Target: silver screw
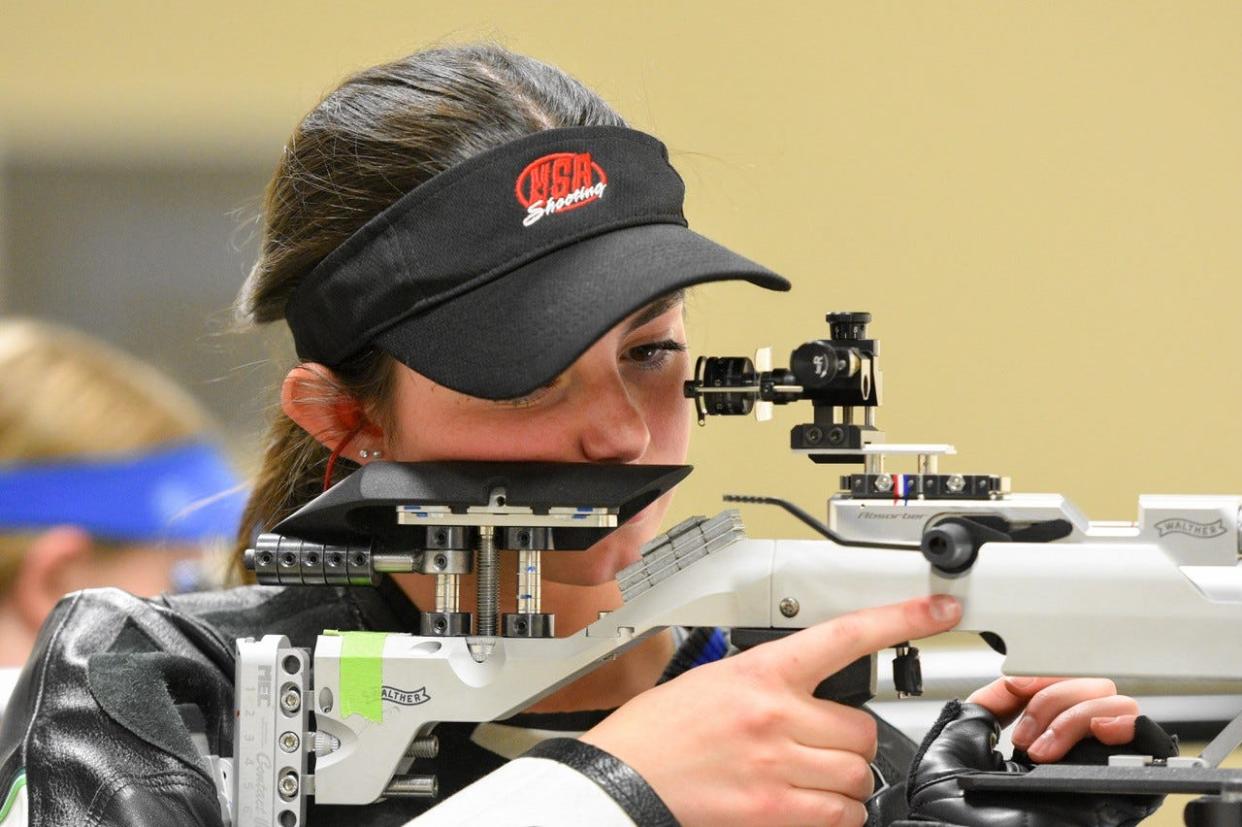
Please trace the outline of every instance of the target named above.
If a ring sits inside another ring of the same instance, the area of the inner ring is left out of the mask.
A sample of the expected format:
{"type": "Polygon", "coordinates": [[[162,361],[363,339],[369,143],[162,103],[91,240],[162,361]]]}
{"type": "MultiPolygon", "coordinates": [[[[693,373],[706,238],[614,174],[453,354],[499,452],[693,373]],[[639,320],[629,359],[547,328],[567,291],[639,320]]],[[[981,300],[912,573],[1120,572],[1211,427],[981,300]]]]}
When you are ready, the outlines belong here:
{"type": "Polygon", "coordinates": [[[314,732],[313,747],[314,754],[319,757],[329,754],[340,748],[340,740],[334,736],[322,731],[314,732]]]}
{"type": "Polygon", "coordinates": [[[946,483],[946,487],[949,492],[955,494],[960,493],[964,490],[966,483],[964,477],[959,474],[953,474],[948,479],[946,483]]]}
{"type": "Polygon", "coordinates": [[[281,797],[287,800],[291,799],[298,794],[299,788],[299,783],[297,775],[293,770],[286,770],[280,777],[278,783],[278,787],[281,797]]]}
{"type": "Polygon", "coordinates": [[[892,489],[892,479],[886,475],[880,475],[875,478],[874,484],[876,489],[882,492],[886,492],[892,489]]]}
{"type": "Polygon", "coordinates": [[[439,741],[437,736],[432,735],[425,737],[417,738],[412,741],[410,746],[407,750],[406,755],[416,758],[437,758],[439,750],[439,741]]]}
{"type": "Polygon", "coordinates": [[[433,798],[438,796],[438,778],[433,775],[413,775],[409,776],[395,776],[389,783],[384,791],[384,796],[422,798],[433,798]]]}
{"type": "Polygon", "coordinates": [[[282,691],[280,703],[283,710],[289,714],[295,714],[300,710],[301,702],[301,693],[296,686],[290,685],[282,691]]]}
{"type": "Polygon", "coordinates": [[[292,732],[285,732],[280,737],[279,742],[281,747],[285,752],[292,753],[298,749],[300,742],[298,735],[292,732]]]}
{"type": "MultiPolygon", "coordinates": [[[[498,591],[497,569],[498,565],[498,554],[495,542],[493,526],[479,526],[479,545],[476,557],[477,578],[476,582],[477,600],[477,634],[482,637],[494,636],[497,632],[498,591]]],[[[498,502],[502,497],[494,497],[498,502]]]]}
{"type": "Polygon", "coordinates": [[[779,609],[784,617],[791,618],[797,615],[800,610],[800,606],[797,600],[791,597],[786,597],[781,600],[779,604],[779,609]]]}

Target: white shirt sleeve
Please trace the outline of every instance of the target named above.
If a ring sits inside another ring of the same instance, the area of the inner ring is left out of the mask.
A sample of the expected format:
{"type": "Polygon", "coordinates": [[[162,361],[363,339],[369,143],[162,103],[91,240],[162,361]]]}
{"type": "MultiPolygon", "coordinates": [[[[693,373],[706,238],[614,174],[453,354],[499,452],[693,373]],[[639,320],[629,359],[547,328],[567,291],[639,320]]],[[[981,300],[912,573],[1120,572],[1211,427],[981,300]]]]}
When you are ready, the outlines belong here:
{"type": "Polygon", "coordinates": [[[637,827],[624,810],[596,783],[584,775],[557,761],[535,757],[522,757],[511,761],[467,787],[409,823],[406,827],[463,827],[467,825],[486,825],[500,827],[637,827]]]}

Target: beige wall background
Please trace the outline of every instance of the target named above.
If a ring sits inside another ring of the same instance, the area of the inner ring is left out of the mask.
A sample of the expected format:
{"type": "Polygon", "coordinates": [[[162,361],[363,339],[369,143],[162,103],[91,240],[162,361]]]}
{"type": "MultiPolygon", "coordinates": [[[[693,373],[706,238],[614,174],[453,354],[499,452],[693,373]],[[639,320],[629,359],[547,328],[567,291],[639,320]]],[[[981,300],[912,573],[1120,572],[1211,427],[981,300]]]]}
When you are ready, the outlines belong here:
{"type": "MultiPolygon", "coordinates": [[[[437,42],[492,38],[563,67],[606,95],[636,126],[664,138],[688,184],[691,226],[786,274],[797,285],[791,295],[768,295],[743,285],[700,288],[692,303],[692,348],[698,353],[750,353],[759,344],[775,345],[778,360],[803,340],[823,334],[826,310],[870,309],[883,347],[887,397],[879,419],[893,441],[951,441],[961,452],[946,468],[1012,475],[1015,489],[1065,492],[1094,518],[1131,519],[1140,492],[1238,492],[1242,429],[1238,428],[1242,219],[1242,6],[1230,2],[630,3],[588,5],[546,2],[240,3],[0,3],[0,139],[12,157],[274,160],[292,124],[349,71],[437,42]]],[[[677,514],[716,510],[722,490],[784,495],[818,511],[836,486],[836,473],[787,454],[787,430],[810,412],[788,407],[771,423],[715,419],[697,435],[691,459],[699,468],[682,490],[677,514]]],[[[749,522],[757,533],[798,535],[805,530],[775,513],[750,508],[749,522]]]]}
{"type": "MultiPolygon", "coordinates": [[[[1240,273],[1242,269],[1242,5],[1231,2],[686,2],[635,0],[623,4],[384,2],[55,3],[0,1],[0,144],[10,157],[50,163],[136,159],[213,164],[272,163],[293,123],[344,74],[435,42],[491,38],[561,66],[604,94],[637,126],[665,139],[688,185],[691,226],[788,275],[797,286],[791,295],[769,295],[741,285],[700,288],[690,308],[695,353],[746,354],[767,343],[781,356],[824,330],[825,311],[868,309],[883,345],[887,398],[879,418],[892,440],[954,442],[961,453],[944,468],[1012,475],[1016,490],[1063,492],[1095,519],[1132,519],[1139,493],[1242,492],[1240,273]]],[[[673,514],[716,511],[722,491],[782,495],[820,513],[838,474],[787,454],[787,430],[810,412],[790,407],[765,426],[746,420],[713,420],[696,438],[691,457],[699,470],[685,485],[673,514]]],[[[805,536],[805,529],[774,512],[750,508],[746,517],[755,535],[805,536]]],[[[10,202],[0,223],[23,208],[10,202]]]]}

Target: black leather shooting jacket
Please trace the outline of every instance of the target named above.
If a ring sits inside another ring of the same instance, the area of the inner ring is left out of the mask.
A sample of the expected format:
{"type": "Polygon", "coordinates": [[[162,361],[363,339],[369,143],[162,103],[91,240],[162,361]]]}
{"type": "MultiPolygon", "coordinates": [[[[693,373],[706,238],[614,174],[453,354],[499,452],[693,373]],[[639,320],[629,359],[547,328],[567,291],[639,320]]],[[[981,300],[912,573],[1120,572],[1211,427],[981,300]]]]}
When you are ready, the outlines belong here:
{"type": "MultiPolygon", "coordinates": [[[[387,581],[380,588],[254,587],[142,600],[115,589],[88,590],[64,597],[47,621],[0,723],[0,791],[5,791],[25,771],[30,825],[165,825],[217,827],[222,824],[220,803],[203,754],[232,755],[233,640],[282,633],[296,646],[311,648],[324,628],[400,632],[417,628],[417,610],[395,585],[387,581]]],[[[443,724],[436,729],[442,744],[440,757],[411,771],[437,773],[444,797],[502,765],[505,760],[471,742],[474,724],[443,724]]],[[[905,777],[916,746],[881,720],[877,773],[890,785],[871,801],[869,827],[887,824],[905,813],[905,777]]],[[[431,805],[418,799],[391,799],[362,807],[311,805],[307,820],[311,827],[405,824],[431,805]]],[[[606,716],[607,712],[565,714],[565,725],[557,728],[555,715],[533,715],[527,726],[580,731],[606,716]]],[[[637,800],[656,794],[632,770],[609,795],[637,800]]],[[[521,714],[507,723],[523,725],[521,714]]]]}

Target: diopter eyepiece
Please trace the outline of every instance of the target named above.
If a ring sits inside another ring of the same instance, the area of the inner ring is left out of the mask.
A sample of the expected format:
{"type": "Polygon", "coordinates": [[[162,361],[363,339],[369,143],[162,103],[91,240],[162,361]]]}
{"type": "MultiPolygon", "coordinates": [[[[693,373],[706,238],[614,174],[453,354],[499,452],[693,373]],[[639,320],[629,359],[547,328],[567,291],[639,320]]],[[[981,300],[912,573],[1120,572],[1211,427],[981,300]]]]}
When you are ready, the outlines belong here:
{"type": "MultiPolygon", "coordinates": [[[[872,392],[878,343],[866,338],[866,327],[871,318],[869,312],[828,313],[831,338],[806,341],[791,353],[788,368],[772,368],[766,363],[757,368],[751,358],[707,356],[697,359],[693,380],[685,382],[684,395],[694,400],[700,423],[709,415],[739,416],[751,413],[757,401],[778,404],[807,400],[827,411],[835,407],[875,406],[879,401],[872,392]]],[[[766,350],[760,353],[767,362],[766,350]]]]}
{"type": "Polygon", "coordinates": [[[684,388],[685,397],[694,399],[700,422],[706,415],[720,415],[733,416],[749,414],[759,396],[759,377],[751,359],[746,357],[699,357],[696,363],[694,379],[686,382],[684,388]]]}

